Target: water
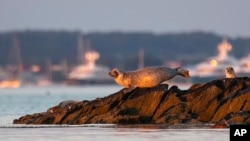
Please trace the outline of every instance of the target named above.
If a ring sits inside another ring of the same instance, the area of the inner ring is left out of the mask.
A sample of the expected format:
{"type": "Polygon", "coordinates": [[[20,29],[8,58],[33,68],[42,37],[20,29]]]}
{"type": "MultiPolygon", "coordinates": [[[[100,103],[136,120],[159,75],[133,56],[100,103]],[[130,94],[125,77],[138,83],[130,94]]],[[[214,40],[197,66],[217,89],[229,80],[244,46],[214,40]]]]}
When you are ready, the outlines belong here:
{"type": "Polygon", "coordinates": [[[165,126],[157,127],[153,125],[123,126],[119,125],[105,124],[73,125],[13,125],[12,121],[24,115],[42,112],[46,111],[51,107],[56,105],[62,101],[67,100],[92,100],[98,97],[103,97],[113,93],[121,89],[122,88],[115,85],[83,86],[68,86],[58,85],[60,86],[38,87],[22,87],[18,89],[0,89],[0,141],[37,141],[41,140],[54,141],[68,141],[72,140],[76,141],[81,140],[87,141],[100,140],[111,141],[109,140],[128,141],[149,141],[162,140],[181,141],[185,140],[200,141],[202,140],[207,141],[229,141],[229,129],[212,129],[204,127],[170,126],[165,126]]]}

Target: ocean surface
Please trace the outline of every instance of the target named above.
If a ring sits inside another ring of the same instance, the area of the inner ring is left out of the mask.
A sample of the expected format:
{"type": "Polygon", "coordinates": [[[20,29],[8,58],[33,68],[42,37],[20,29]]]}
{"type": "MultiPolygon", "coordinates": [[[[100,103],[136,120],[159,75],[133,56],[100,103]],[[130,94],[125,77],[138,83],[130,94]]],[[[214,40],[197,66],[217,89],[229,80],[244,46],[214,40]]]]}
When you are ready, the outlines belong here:
{"type": "Polygon", "coordinates": [[[151,141],[159,140],[178,141],[188,140],[193,141],[229,141],[229,129],[214,129],[204,126],[189,126],[183,125],[173,126],[163,125],[159,126],[151,125],[133,125],[125,126],[110,124],[98,124],[76,125],[18,125],[12,124],[13,120],[18,118],[24,115],[42,112],[44,112],[51,107],[56,105],[65,100],[92,100],[98,97],[103,97],[116,92],[122,88],[115,85],[94,85],[76,86],[56,85],[54,86],[39,87],[31,86],[26,86],[16,89],[0,89],[0,141],[54,141],[93,141],[97,140],[102,141],[151,141]]]}

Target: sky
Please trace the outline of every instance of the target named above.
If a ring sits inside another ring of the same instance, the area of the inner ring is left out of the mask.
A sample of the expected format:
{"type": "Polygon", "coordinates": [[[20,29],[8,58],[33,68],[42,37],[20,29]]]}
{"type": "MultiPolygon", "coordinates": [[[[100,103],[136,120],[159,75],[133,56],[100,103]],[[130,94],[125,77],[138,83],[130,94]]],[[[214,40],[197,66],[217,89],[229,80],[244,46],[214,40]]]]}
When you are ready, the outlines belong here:
{"type": "Polygon", "coordinates": [[[96,32],[113,32],[117,31],[124,32],[152,32],[156,34],[191,32],[196,31],[211,32],[222,36],[237,37],[250,37],[250,0],[0,0],[0,32],[7,32],[15,30],[51,30],[55,31],[59,30],[74,31],[80,31],[85,33],[96,32]]]}

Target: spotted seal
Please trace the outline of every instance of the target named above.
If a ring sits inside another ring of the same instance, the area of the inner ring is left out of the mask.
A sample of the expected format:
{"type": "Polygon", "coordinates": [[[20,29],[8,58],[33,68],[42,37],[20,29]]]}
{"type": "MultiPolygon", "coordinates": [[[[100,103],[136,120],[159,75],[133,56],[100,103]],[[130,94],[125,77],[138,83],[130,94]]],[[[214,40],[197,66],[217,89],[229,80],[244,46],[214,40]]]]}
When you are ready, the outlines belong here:
{"type": "Polygon", "coordinates": [[[123,72],[116,68],[110,71],[109,74],[112,78],[113,77],[116,83],[126,88],[133,89],[137,87],[142,88],[147,88],[156,86],[170,79],[171,79],[177,75],[179,75],[188,78],[190,77],[189,72],[188,70],[177,68],[171,69],[173,68],[161,67],[148,67],[144,68],[132,71],[123,72]]]}
{"type": "Polygon", "coordinates": [[[227,78],[236,78],[236,75],[234,70],[233,67],[227,67],[225,70],[226,79],[227,78]]]}

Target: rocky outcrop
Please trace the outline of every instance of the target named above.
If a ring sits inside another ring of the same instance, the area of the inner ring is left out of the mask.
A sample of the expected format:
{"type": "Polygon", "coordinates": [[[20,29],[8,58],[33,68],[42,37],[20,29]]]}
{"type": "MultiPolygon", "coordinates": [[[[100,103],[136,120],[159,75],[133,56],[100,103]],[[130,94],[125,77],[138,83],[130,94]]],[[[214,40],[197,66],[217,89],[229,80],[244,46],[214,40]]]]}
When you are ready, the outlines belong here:
{"type": "Polygon", "coordinates": [[[244,77],[245,78],[223,79],[215,80],[205,84],[199,84],[193,85],[189,90],[181,90],[176,86],[169,88],[165,83],[154,88],[136,89],[128,93],[123,93],[123,90],[103,98],[98,98],[92,101],[65,101],[56,106],[51,108],[47,112],[32,114],[34,115],[27,115],[13,121],[14,124],[78,124],[101,123],[128,124],[177,124],[183,123],[188,124],[204,123],[227,124],[235,124],[239,123],[244,124],[250,124],[250,78],[244,77]]]}

